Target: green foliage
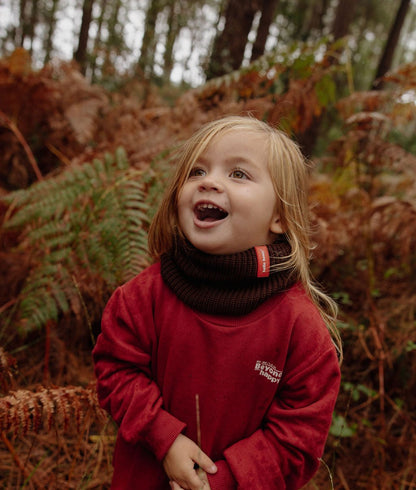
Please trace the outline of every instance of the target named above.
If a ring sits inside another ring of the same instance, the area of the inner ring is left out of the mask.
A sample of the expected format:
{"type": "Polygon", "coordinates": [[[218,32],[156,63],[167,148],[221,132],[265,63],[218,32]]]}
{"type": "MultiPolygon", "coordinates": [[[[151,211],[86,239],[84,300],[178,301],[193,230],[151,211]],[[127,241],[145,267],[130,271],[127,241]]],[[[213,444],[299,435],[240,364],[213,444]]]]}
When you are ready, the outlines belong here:
{"type": "Polygon", "coordinates": [[[330,434],[336,437],[353,437],[356,433],[357,428],[357,424],[350,424],[349,426],[344,416],[334,413],[333,415],[332,424],[330,430],[330,434]]]}
{"type": "Polygon", "coordinates": [[[410,340],[407,343],[406,347],[406,351],[409,352],[411,352],[416,351],[416,343],[410,340]]]}
{"type": "MultiPolygon", "coordinates": [[[[334,436],[340,438],[349,438],[356,435],[358,427],[357,423],[347,423],[346,414],[342,415],[335,412],[334,411],[330,432],[334,436]]],[[[377,398],[378,394],[376,391],[362,384],[356,384],[349,382],[343,382],[341,386],[343,391],[349,393],[351,401],[358,402],[364,395],[368,399],[373,399],[377,398]]],[[[364,418],[361,419],[361,423],[366,426],[371,427],[371,422],[364,418]]]]}
{"type": "Polygon", "coordinates": [[[401,131],[397,129],[393,129],[389,135],[389,140],[394,143],[398,144],[410,153],[416,156],[416,142],[413,131],[401,131]]]}
{"type": "Polygon", "coordinates": [[[350,393],[353,401],[357,401],[360,399],[361,395],[365,395],[369,398],[374,398],[377,396],[377,392],[374,390],[362,384],[355,384],[348,382],[344,382],[342,386],[344,390],[350,393]]]}
{"type": "Polygon", "coordinates": [[[335,300],[343,305],[351,305],[352,303],[350,296],[348,292],[334,292],[332,295],[332,296],[335,300]]]}
{"type": "Polygon", "coordinates": [[[150,222],[153,218],[158,208],[165,191],[169,184],[172,174],[172,169],[176,148],[176,147],[164,150],[152,160],[149,170],[145,176],[146,183],[148,188],[147,201],[149,207],[148,214],[150,222]]]}
{"type": "Polygon", "coordinates": [[[79,317],[84,303],[82,296],[87,295],[98,305],[102,304],[107,293],[139,272],[143,266],[147,246],[146,233],[143,225],[147,222],[144,186],[142,173],[129,167],[124,150],[118,149],[113,157],[107,154],[103,161],[98,160],[79,166],[71,167],[59,175],[36,184],[26,190],[21,190],[10,194],[3,199],[10,205],[9,216],[5,223],[6,228],[23,229],[23,239],[19,247],[30,255],[32,264],[31,270],[22,289],[17,307],[18,313],[18,328],[24,333],[43,326],[49,321],[57,321],[60,315],[72,313],[79,317]]]}
{"type": "Polygon", "coordinates": [[[327,74],[321,78],[316,84],[315,89],[319,103],[324,107],[330,106],[335,103],[337,95],[336,92],[336,84],[333,76],[327,74]]]}

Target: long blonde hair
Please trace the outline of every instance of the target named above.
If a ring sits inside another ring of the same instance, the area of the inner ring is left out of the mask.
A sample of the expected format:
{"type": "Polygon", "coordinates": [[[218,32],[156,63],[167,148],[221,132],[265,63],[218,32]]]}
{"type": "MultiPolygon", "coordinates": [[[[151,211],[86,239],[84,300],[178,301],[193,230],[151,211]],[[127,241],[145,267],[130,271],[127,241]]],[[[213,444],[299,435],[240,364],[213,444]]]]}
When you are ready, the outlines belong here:
{"type": "Polygon", "coordinates": [[[267,164],[277,198],[277,211],[285,234],[291,246],[291,253],[283,264],[280,264],[279,269],[293,269],[309,295],[318,308],[331,333],[340,358],[342,358],[342,346],[340,336],[336,326],[337,304],[317,286],[311,276],[309,264],[311,250],[308,197],[309,166],[296,143],[284,133],[253,117],[235,116],[228,116],[204,125],[182,146],[178,154],[176,169],[174,175],[151,224],[148,239],[149,252],[155,260],[172,248],[176,236],[181,235],[177,213],[178,196],[196,161],[216,136],[232,130],[241,130],[259,133],[264,136],[267,153],[267,164]]]}

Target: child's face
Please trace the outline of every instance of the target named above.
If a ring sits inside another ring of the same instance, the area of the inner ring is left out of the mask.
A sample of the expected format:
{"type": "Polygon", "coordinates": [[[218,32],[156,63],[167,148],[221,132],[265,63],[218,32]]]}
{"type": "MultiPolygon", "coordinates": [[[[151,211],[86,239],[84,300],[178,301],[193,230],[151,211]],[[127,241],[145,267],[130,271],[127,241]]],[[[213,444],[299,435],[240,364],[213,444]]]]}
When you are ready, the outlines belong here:
{"type": "Polygon", "coordinates": [[[275,233],[283,233],[279,217],[276,212],[276,198],[271,179],[267,166],[265,136],[248,130],[240,131],[232,130],[214,138],[195,164],[188,179],[179,193],[178,204],[179,225],[186,238],[199,250],[212,254],[228,254],[243,251],[252,247],[273,243],[275,233]]]}

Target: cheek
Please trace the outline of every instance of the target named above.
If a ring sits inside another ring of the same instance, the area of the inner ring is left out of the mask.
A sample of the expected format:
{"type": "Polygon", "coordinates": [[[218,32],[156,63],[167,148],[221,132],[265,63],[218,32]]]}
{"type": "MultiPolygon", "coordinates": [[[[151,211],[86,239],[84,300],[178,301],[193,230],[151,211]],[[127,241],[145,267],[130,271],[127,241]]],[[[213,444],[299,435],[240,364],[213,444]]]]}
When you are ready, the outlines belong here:
{"type": "Polygon", "coordinates": [[[191,216],[193,213],[192,205],[190,196],[186,189],[183,189],[178,196],[177,204],[176,208],[177,220],[179,226],[183,231],[183,226],[187,224],[191,218],[191,216]]]}
{"type": "Polygon", "coordinates": [[[186,198],[186,190],[182,189],[178,194],[176,202],[176,208],[178,212],[178,214],[182,212],[185,208],[187,199],[186,198]]]}
{"type": "Polygon", "coordinates": [[[177,194],[177,199],[178,205],[180,202],[184,203],[185,201],[189,201],[193,191],[193,187],[191,181],[190,183],[189,181],[184,183],[178,191],[177,194]]]}
{"type": "Polygon", "coordinates": [[[182,205],[178,204],[177,211],[177,223],[181,229],[184,221],[184,208],[182,205]]]}

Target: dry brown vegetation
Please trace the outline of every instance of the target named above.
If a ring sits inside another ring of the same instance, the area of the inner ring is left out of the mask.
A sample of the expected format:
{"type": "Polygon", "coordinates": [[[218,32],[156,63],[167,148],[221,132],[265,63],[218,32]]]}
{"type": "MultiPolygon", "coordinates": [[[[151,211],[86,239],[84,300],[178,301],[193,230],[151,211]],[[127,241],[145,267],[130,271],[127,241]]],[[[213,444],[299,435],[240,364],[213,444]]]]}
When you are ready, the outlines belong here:
{"type": "Polygon", "coordinates": [[[264,59],[249,70],[214,81],[198,89],[188,90],[169,104],[157,89],[129,80],[114,94],[89,84],[72,65],[61,64],[34,73],[24,52],[16,51],[10,59],[0,61],[0,213],[2,224],[0,239],[0,309],[1,316],[0,383],[0,480],[3,488],[108,488],[111,480],[111,457],[116,429],[96,404],[90,355],[103,307],[114,286],[147,264],[142,244],[132,238],[138,228],[144,233],[164,185],[173,148],[202,124],[226,113],[250,113],[283,127],[307,146],[318,122],[328,126],[321,158],[316,156],[311,188],[311,208],[316,246],[313,261],[314,273],[327,290],[333,292],[341,307],[340,323],[345,353],[342,386],[322,467],[307,489],[410,489],[416,487],[416,323],[415,316],[416,294],[416,159],[414,152],[416,65],[406,66],[390,75],[383,91],[353,94],[337,101],[335,80],[340,69],[325,58],[318,64],[305,50],[302,64],[288,58],[278,64],[264,59]],[[120,254],[112,234],[121,215],[132,220],[125,241],[132,252],[114,266],[114,258],[120,254]],[[128,179],[139,193],[137,201],[122,202],[117,190],[128,179]],[[109,214],[104,197],[118,204],[120,214],[109,214]],[[332,119],[322,123],[322,116],[331,109],[332,119]]]}

